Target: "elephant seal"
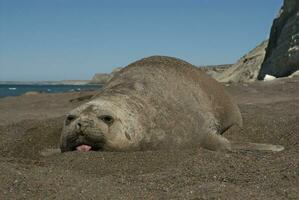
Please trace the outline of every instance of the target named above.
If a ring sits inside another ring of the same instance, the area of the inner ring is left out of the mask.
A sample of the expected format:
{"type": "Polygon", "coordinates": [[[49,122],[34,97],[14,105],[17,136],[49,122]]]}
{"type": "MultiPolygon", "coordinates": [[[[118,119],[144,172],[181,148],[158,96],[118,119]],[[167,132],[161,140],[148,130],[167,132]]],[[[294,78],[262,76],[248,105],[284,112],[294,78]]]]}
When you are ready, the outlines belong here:
{"type": "MultiPolygon", "coordinates": [[[[120,70],[89,102],[82,105],[69,112],[65,120],[61,136],[60,145],[61,152],[72,151],[98,151],[102,150],[109,151],[122,151],[167,148],[194,147],[202,147],[213,150],[231,150],[234,145],[221,135],[234,125],[242,126],[242,118],[238,107],[218,82],[211,78],[198,68],[182,60],[170,57],[158,56],[152,56],[135,62],[120,70]]],[[[250,143],[249,149],[270,150],[281,150],[281,146],[262,144],[262,145],[250,143]]],[[[238,148],[244,147],[238,143],[238,148]]]]}

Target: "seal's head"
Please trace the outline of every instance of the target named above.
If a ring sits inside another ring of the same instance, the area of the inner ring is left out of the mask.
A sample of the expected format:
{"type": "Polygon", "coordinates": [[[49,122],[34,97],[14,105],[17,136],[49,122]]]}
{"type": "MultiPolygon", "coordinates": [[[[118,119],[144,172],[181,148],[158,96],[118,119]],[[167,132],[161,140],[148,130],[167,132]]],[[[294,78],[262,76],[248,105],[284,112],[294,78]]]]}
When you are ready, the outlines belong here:
{"type": "Polygon", "coordinates": [[[87,151],[92,150],[96,151],[105,150],[111,150],[115,151],[132,149],[136,148],[134,145],[138,139],[138,137],[136,133],[138,120],[136,118],[129,110],[122,105],[114,103],[111,101],[100,99],[96,99],[79,107],[69,112],[65,120],[60,143],[61,152],[72,151],[78,150],[79,151],[87,151]]]}

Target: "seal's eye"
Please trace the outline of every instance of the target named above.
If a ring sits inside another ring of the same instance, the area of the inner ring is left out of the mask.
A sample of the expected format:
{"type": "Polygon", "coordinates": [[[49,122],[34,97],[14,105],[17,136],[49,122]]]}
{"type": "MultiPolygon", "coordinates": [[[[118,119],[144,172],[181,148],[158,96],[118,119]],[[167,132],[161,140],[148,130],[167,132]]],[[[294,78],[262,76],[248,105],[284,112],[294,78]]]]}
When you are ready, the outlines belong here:
{"type": "Polygon", "coordinates": [[[65,125],[69,125],[72,121],[76,119],[78,117],[75,115],[69,114],[66,119],[65,121],[65,125]]]}
{"type": "Polygon", "coordinates": [[[114,121],[113,117],[112,117],[108,115],[102,115],[104,116],[100,116],[99,119],[106,123],[107,125],[111,125],[114,121]]]}

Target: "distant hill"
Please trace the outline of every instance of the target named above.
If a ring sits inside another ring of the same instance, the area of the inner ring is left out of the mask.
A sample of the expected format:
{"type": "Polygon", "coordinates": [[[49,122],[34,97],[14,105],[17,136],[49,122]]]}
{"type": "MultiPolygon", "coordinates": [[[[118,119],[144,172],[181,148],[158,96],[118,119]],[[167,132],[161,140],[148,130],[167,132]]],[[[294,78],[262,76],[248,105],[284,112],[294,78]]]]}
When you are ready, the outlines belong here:
{"type": "Polygon", "coordinates": [[[199,66],[199,68],[201,68],[203,70],[209,75],[213,77],[217,76],[217,74],[222,73],[232,66],[234,64],[224,64],[222,65],[213,65],[199,66]]]}
{"type": "Polygon", "coordinates": [[[114,74],[121,70],[123,68],[119,67],[117,68],[116,68],[112,71],[113,72],[109,74],[105,73],[97,73],[93,76],[92,80],[88,83],[95,84],[104,84],[110,80],[112,77],[113,79],[114,74]]]}

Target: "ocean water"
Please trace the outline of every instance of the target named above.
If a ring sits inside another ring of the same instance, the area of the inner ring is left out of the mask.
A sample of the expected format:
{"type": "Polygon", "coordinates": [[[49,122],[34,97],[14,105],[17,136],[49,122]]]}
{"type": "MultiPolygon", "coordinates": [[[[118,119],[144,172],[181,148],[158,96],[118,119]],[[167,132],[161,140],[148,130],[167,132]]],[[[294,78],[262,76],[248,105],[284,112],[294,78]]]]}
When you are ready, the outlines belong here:
{"type": "Polygon", "coordinates": [[[77,91],[92,90],[96,90],[101,88],[103,86],[99,85],[16,85],[0,84],[0,99],[1,97],[12,96],[18,96],[30,91],[34,91],[48,93],[55,93],[66,92],[77,91]]]}

